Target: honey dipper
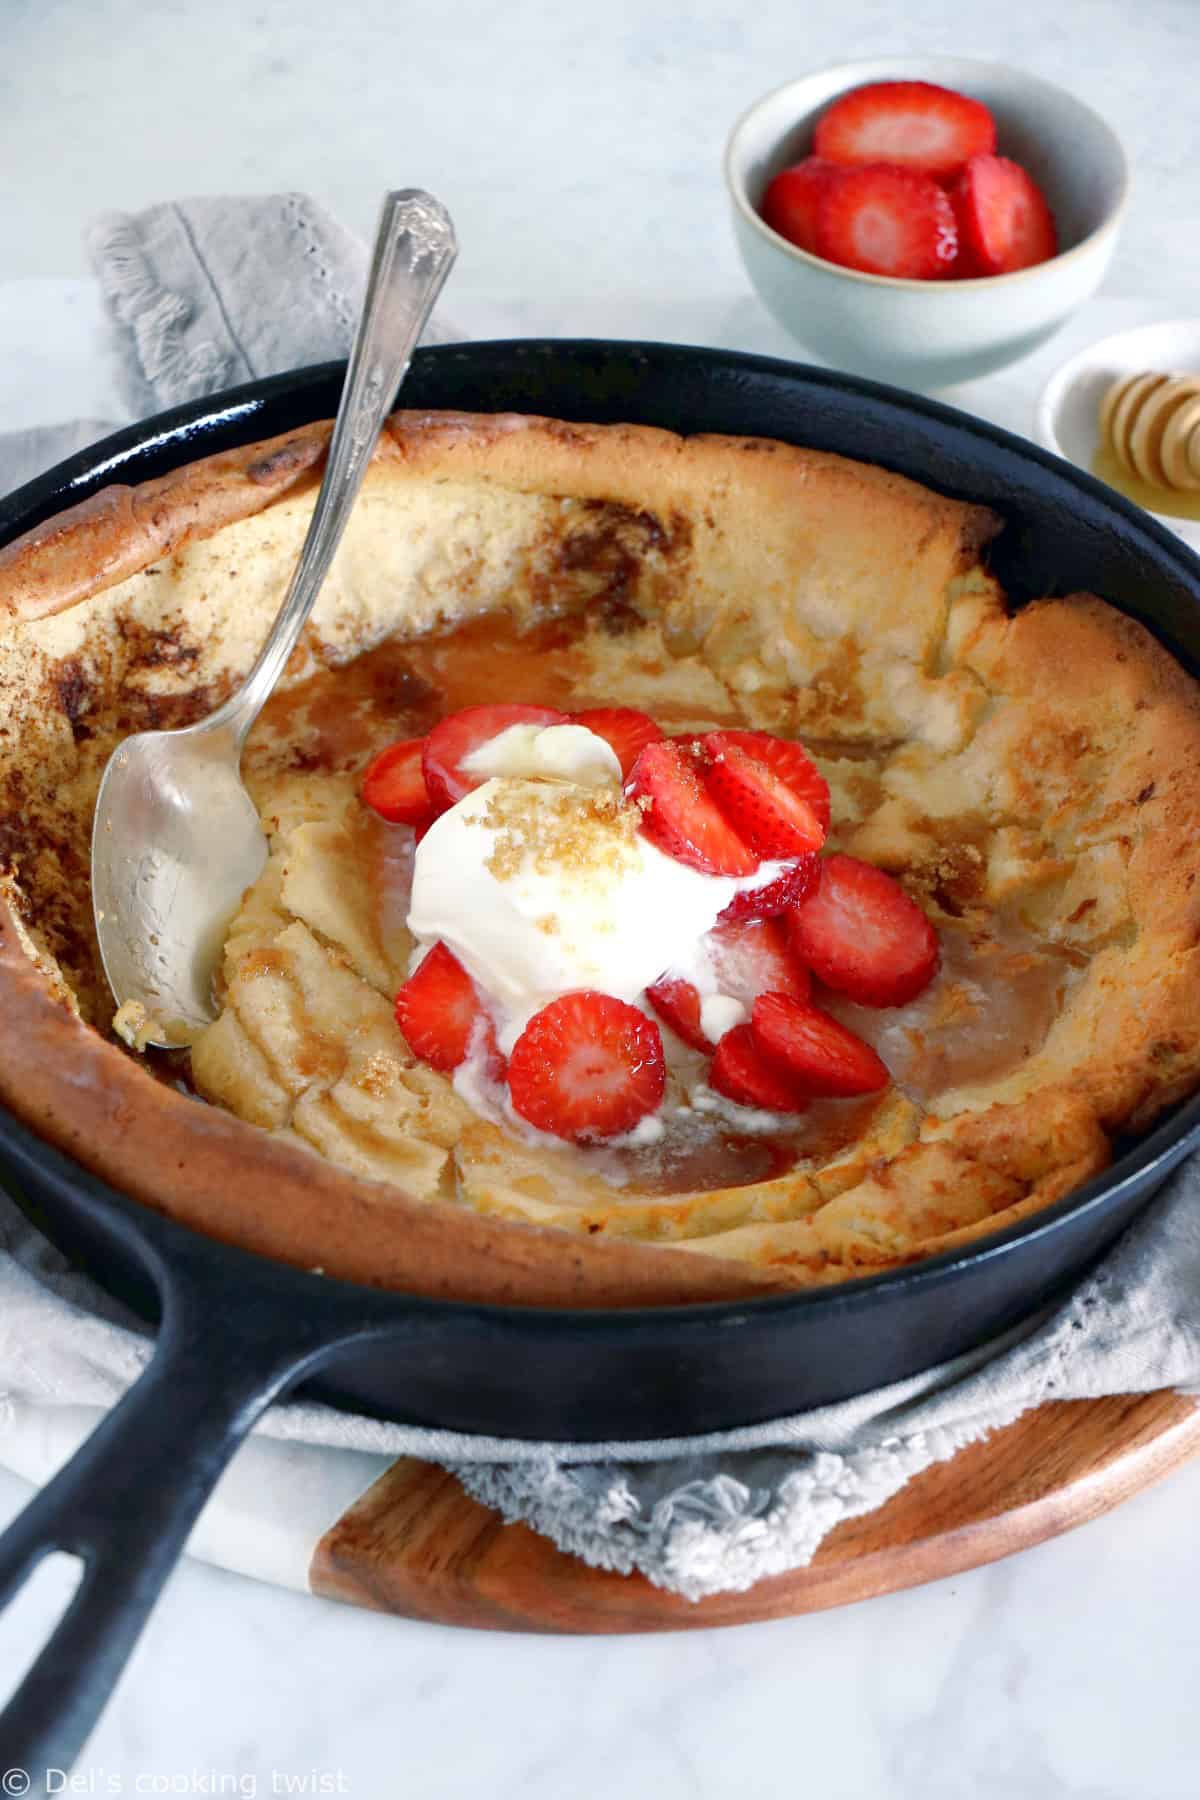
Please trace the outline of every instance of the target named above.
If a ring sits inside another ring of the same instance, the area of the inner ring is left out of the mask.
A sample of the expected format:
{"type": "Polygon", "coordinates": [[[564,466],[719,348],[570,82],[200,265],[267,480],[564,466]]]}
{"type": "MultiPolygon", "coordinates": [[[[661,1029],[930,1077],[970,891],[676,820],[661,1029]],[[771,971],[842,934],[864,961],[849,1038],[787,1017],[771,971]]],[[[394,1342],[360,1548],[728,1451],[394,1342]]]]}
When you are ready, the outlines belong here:
{"type": "Polygon", "coordinates": [[[1172,375],[1150,372],[1122,375],[1109,387],[1102,400],[1099,420],[1101,437],[1129,473],[1159,488],[1200,491],[1200,374],[1172,375]]]}

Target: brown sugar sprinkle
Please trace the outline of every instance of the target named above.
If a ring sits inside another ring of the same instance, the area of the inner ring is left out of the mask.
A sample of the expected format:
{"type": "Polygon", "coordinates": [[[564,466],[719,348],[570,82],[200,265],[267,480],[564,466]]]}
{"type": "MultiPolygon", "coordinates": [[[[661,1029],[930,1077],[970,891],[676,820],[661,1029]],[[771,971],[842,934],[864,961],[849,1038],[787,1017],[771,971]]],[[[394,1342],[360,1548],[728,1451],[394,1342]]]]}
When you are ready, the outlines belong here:
{"type": "MultiPolygon", "coordinates": [[[[587,879],[615,875],[634,866],[638,852],[638,809],[612,790],[585,790],[573,785],[523,780],[498,784],[480,821],[497,835],[495,845],[486,865],[498,882],[514,878],[529,860],[538,874],[565,873],[587,879]]],[[[554,929],[554,920],[539,921],[542,930],[554,929]]]]}
{"type": "Polygon", "coordinates": [[[401,1066],[395,1058],[376,1052],[369,1056],[357,1076],[355,1085],[368,1094],[378,1097],[385,1096],[395,1084],[401,1066]]]}

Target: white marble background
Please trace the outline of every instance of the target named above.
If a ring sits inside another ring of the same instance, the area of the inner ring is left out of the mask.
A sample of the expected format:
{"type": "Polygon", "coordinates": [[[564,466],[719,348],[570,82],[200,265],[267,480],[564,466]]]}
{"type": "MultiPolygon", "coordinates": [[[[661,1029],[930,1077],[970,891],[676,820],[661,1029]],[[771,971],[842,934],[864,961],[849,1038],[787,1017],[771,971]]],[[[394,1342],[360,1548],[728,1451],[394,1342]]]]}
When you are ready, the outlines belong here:
{"type": "MultiPolygon", "coordinates": [[[[427,184],[451,205],[465,246],[447,309],[478,327],[635,332],[672,300],[675,338],[786,349],[748,294],[726,222],[718,155],[729,123],[761,91],[804,69],[855,55],[932,51],[997,56],[1063,82],[1109,115],[1137,163],[1135,202],[1105,293],[1164,317],[1200,310],[1195,74],[1200,28],[1197,0],[909,1],[902,16],[879,0],[771,0],[744,10],[729,0],[620,0],[602,7],[544,0],[155,0],[0,0],[0,279],[82,275],[81,225],[93,212],[197,192],[305,188],[364,233],[385,186],[427,184]]],[[[179,1570],[80,1769],[92,1792],[342,1792],[374,1800],[521,1795],[523,1800],[766,1797],[808,1790],[834,1800],[1193,1800],[1200,1788],[1196,1671],[1200,1645],[1200,1464],[1084,1530],[997,1567],[841,1612],[721,1633],[652,1639],[564,1640],[477,1636],[356,1613],[188,1563],[179,1570]]],[[[0,363],[0,428],[65,417],[65,387],[53,340],[0,363]]],[[[6,1691],[53,1617],[63,1584],[48,1570],[0,1620],[0,1692],[6,1691]]],[[[1011,422],[1021,383],[1012,377],[978,405],[1011,422]]],[[[0,1473],[0,1523],[16,1512],[29,1489],[0,1473]]]]}

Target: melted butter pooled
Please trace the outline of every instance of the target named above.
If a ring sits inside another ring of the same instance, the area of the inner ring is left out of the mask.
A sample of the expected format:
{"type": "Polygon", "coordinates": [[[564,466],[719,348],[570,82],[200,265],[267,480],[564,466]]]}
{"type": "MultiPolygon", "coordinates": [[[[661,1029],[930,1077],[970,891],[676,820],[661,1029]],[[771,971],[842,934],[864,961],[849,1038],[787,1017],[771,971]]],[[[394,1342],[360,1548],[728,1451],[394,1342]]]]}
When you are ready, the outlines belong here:
{"type": "Polygon", "coordinates": [[[636,1190],[634,1197],[683,1195],[743,1186],[773,1179],[800,1165],[821,1166],[867,1133],[883,1096],[870,1096],[853,1100],[816,1100],[780,1132],[740,1132],[710,1115],[687,1111],[667,1112],[663,1136],[654,1144],[637,1147],[584,1152],[615,1183],[613,1199],[619,1205],[622,1184],[636,1190]]]}
{"type": "Polygon", "coordinates": [[[408,943],[409,935],[406,923],[411,901],[415,840],[410,830],[389,825],[372,813],[369,830],[369,884],[375,906],[380,940],[385,946],[408,943]]]}
{"type": "Polygon", "coordinates": [[[733,1132],[697,1114],[668,1118],[662,1139],[645,1147],[602,1150],[586,1153],[600,1172],[614,1181],[613,1201],[620,1204],[622,1187],[628,1185],[635,1201],[645,1195],[664,1197],[747,1185],[769,1179],[785,1172],[797,1160],[798,1150],[794,1140],[733,1132]]]}
{"type": "Polygon", "coordinates": [[[1035,942],[1021,929],[996,922],[986,931],[945,924],[940,930],[941,966],[933,982],[914,1002],[900,1008],[878,1009],[857,1005],[827,991],[818,994],[819,1002],[867,1041],[886,1062],[898,1087],[920,1103],[949,1088],[999,1079],[1041,1046],[1060,1008],[1073,966],[1067,956],[1035,942]]]}
{"type": "Polygon", "coordinates": [[[585,668],[581,652],[574,647],[582,632],[578,623],[556,619],[519,632],[509,618],[491,614],[439,635],[413,640],[389,639],[341,667],[324,671],[271,696],[247,743],[246,764],[251,773],[261,768],[344,771],[361,767],[377,752],[398,739],[424,736],[441,717],[469,706],[517,696],[525,702],[570,710],[574,685],[585,668]]]}

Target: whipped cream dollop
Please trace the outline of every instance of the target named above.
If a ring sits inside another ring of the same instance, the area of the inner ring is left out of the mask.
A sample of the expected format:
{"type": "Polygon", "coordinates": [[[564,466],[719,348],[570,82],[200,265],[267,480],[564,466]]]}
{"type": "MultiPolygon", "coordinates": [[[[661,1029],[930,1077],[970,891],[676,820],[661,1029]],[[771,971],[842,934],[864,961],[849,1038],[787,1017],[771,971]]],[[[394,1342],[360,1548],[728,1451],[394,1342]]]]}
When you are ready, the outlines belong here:
{"type": "Polygon", "coordinates": [[[643,1004],[645,988],[666,974],[691,981],[701,994],[703,1027],[714,1040],[747,1015],[738,1000],[721,994],[702,939],[736,895],[775,881],[785,865],[767,861],[750,877],[709,875],[668,857],[639,831],[640,810],[622,797],[620,765],[609,744],[583,726],[514,725],[471,754],[463,767],[483,783],[434,821],[416,849],[408,927],[424,951],[440,939],[453,951],[492,1006],[500,1047],[507,1055],[531,1016],[563,993],[592,988],[633,1004],[643,1004]]]}

